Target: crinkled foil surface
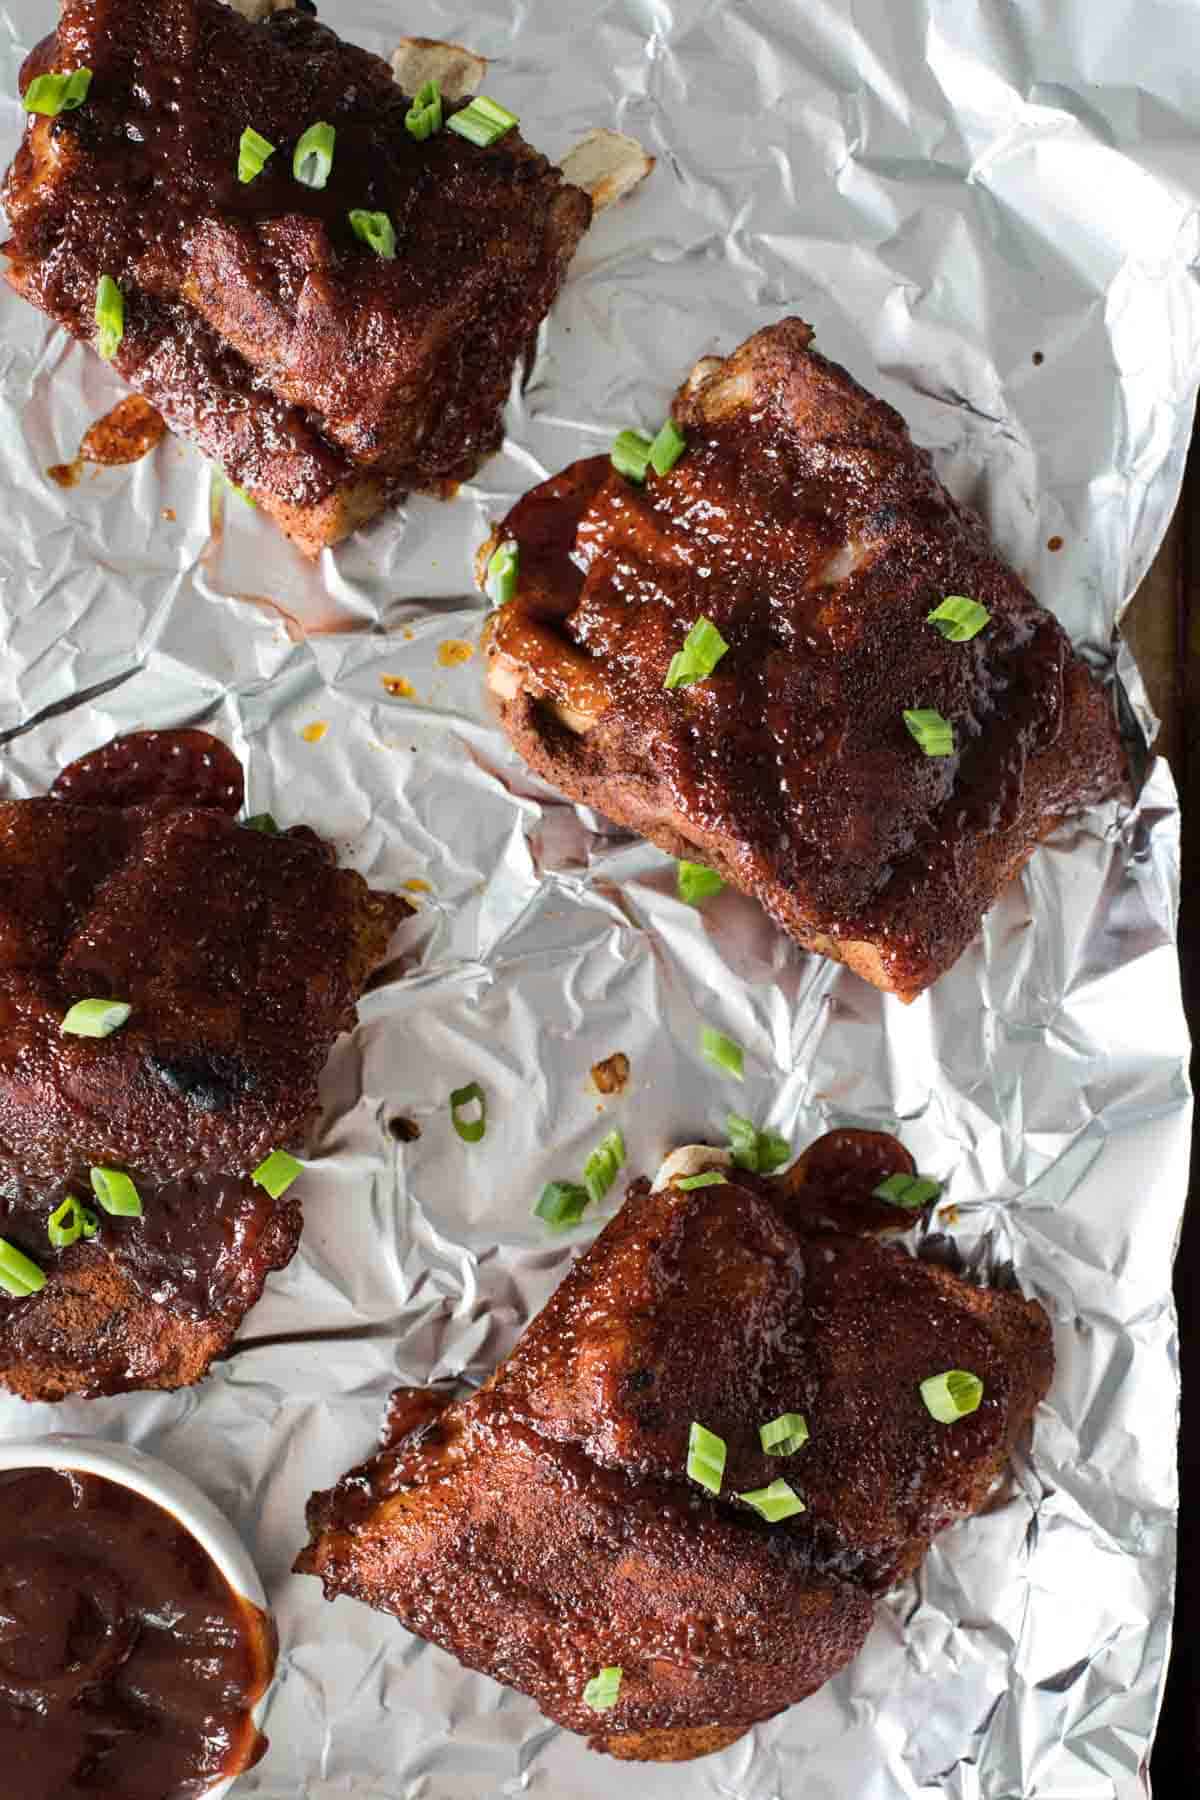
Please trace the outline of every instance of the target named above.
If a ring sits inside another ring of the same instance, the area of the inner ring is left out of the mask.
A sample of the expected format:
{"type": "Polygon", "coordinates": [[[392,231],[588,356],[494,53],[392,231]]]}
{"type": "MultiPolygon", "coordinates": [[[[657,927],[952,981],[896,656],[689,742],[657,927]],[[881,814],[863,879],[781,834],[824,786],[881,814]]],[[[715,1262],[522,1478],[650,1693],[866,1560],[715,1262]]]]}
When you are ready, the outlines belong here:
{"type": "MultiPolygon", "coordinates": [[[[386,52],[404,32],[451,38],[497,59],[486,84],[552,157],[597,123],[636,134],[660,159],[650,182],[587,235],[510,416],[507,446],[450,505],[417,499],[311,568],[232,494],[214,531],[204,462],[173,439],[135,468],[90,471],[67,492],[46,479],[119,392],[103,365],[6,292],[0,302],[4,792],[40,793],[62,762],[129,727],[204,724],[246,760],[250,809],[313,824],[379,886],[425,883],[390,970],[329,1062],[301,1251],[248,1319],[237,1352],[196,1391],[49,1408],[0,1403],[4,1434],[79,1429],[139,1443],[193,1475],[240,1525],[273,1596],[283,1641],[266,1757],[238,1794],[305,1800],[598,1800],[619,1786],[641,1798],[1092,1800],[1141,1795],[1170,1637],[1177,1398],[1170,1265],[1185,1186],[1189,1105],[1174,937],[1178,818],[1169,772],[1153,761],[1134,809],[1110,805],[1062,829],[999,901],[961,963],[910,1009],[793,946],[736,893],[688,909],[665,857],[556,799],[507,751],[482,699],[477,643],[485,609],[469,578],[473,547],[520,491],[629,425],[656,426],[689,364],[789,312],[813,322],[819,346],[902,410],[953,491],[981,508],[1007,556],[1101,663],[1111,661],[1113,624],[1152,558],[1176,500],[1199,365],[1200,11],[1190,5],[978,0],[481,0],[350,0],[322,11],[347,36],[386,52]],[[820,1693],[717,1757],[693,1765],[621,1767],[550,1727],[534,1707],[371,1612],[290,1574],[307,1496],[372,1449],[392,1385],[485,1377],[596,1227],[554,1240],[529,1213],[544,1180],[574,1173],[604,1128],[621,1125],[637,1173],[678,1142],[722,1135],[730,1105],[804,1143],[841,1122],[896,1129],[949,1201],[932,1224],[977,1276],[1010,1268],[1053,1315],[1059,1371],[1031,1446],[986,1514],[940,1537],[919,1578],[890,1596],[858,1661],[820,1693]],[[472,1147],[450,1129],[448,1092],[473,1078],[488,1091],[489,1132],[472,1147]],[[744,1089],[704,1064],[696,1046],[702,1021],[747,1047],[744,1089]],[[588,1069],[617,1049],[633,1064],[627,1093],[601,1103],[588,1069]],[[406,1145],[387,1130],[398,1114],[422,1127],[406,1145]]],[[[5,161],[21,127],[15,83],[21,56],[52,24],[51,0],[3,0],[0,20],[0,123],[5,161]]],[[[1131,715],[1153,730],[1136,669],[1118,652],[1131,715]]]]}

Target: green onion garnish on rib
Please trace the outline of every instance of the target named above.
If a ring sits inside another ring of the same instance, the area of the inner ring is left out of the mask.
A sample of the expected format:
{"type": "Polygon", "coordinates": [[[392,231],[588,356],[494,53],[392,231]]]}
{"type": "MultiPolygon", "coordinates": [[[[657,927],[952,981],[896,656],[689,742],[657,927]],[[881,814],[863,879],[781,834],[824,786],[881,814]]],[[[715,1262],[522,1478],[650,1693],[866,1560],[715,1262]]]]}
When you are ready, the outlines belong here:
{"type": "Polygon", "coordinates": [[[276,147],[251,127],[246,127],[240,136],[237,171],[239,183],[245,184],[254,180],[261,172],[269,158],[275,153],[276,147]]]}
{"type": "Polygon", "coordinates": [[[611,1130],[589,1155],[584,1163],[583,1180],[589,1198],[598,1204],[607,1193],[625,1159],[626,1147],[620,1130],[611,1130]]]}
{"type": "Polygon", "coordinates": [[[279,1198],[292,1184],[302,1171],[303,1164],[288,1152],[277,1149],[271,1151],[252,1173],[251,1179],[266,1190],[273,1199],[279,1198]]]}
{"type": "Polygon", "coordinates": [[[674,1179],[673,1185],[682,1191],[690,1191],[714,1185],[725,1185],[727,1179],[719,1170],[708,1170],[689,1176],[674,1179]]]}
{"type": "Polygon", "coordinates": [[[605,1666],[586,1684],[583,1691],[583,1703],[594,1711],[607,1711],[616,1704],[619,1694],[623,1672],[621,1665],[605,1666]]]}
{"type": "Polygon", "coordinates": [[[92,1167],[90,1171],[91,1185],[102,1209],[113,1216],[136,1217],[144,1216],[142,1202],[136,1186],[125,1172],[107,1167],[92,1167]]]}
{"type": "Polygon", "coordinates": [[[649,462],[659,476],[666,475],[682,456],[686,448],[686,438],[669,417],[660,428],[650,446],[649,462]]]}
{"type": "Polygon", "coordinates": [[[930,1377],[920,1383],[921,1397],[929,1413],[939,1422],[949,1424],[975,1411],[980,1405],[984,1391],[983,1382],[974,1374],[961,1370],[950,1370],[930,1377]]]}
{"type": "Polygon", "coordinates": [[[336,134],[335,127],[325,122],[318,122],[307,129],[297,143],[293,157],[293,175],[298,182],[312,189],[319,190],[325,187],[332,169],[336,134]]]}
{"type": "Polygon", "coordinates": [[[689,630],[682,649],[672,657],[664,685],[669,690],[689,686],[711,675],[730,647],[709,619],[701,617],[689,630]]]}
{"type": "Polygon", "coordinates": [[[687,1475],[714,1494],[719,1494],[723,1477],[727,1453],[725,1441],[694,1420],[690,1427],[688,1444],[687,1475]]]}
{"type": "Polygon", "coordinates": [[[650,460],[652,445],[651,440],[642,433],[632,430],[622,430],[614,441],[610,455],[612,466],[622,475],[636,483],[643,483],[650,460]]]}
{"type": "Polygon", "coordinates": [[[897,1173],[887,1178],[872,1190],[872,1197],[880,1198],[892,1205],[912,1210],[918,1210],[939,1196],[942,1190],[941,1183],[920,1176],[897,1173]]]}
{"type": "Polygon", "coordinates": [[[726,1122],[730,1149],[735,1165],[754,1173],[769,1174],[789,1161],[791,1157],[791,1147],[787,1139],[776,1133],[760,1132],[748,1117],[729,1113],[726,1122]]]}
{"type": "Polygon", "coordinates": [[[714,1028],[705,1025],[701,1031],[701,1049],[706,1060],[740,1081],[744,1080],[744,1052],[738,1044],[714,1028]]]}
{"type": "Polygon", "coordinates": [[[766,1487],[738,1494],[738,1498],[753,1508],[769,1523],[776,1523],[805,1511],[805,1504],[785,1480],[777,1479],[766,1487]]]}
{"type": "Polygon", "coordinates": [[[502,606],[514,597],[517,588],[519,569],[519,548],[515,542],[507,541],[499,545],[488,561],[486,579],[486,593],[494,606],[502,606]]]}
{"type": "Polygon", "coordinates": [[[926,756],[935,758],[949,756],[955,753],[955,741],[952,724],[934,709],[905,709],[902,716],[906,727],[926,756]]]}
{"type": "Polygon", "coordinates": [[[440,129],[443,123],[443,107],[440,86],[437,80],[429,80],[419,88],[405,117],[406,130],[416,141],[424,141],[440,129]]]}
{"type": "Polygon", "coordinates": [[[98,281],[94,309],[94,317],[97,330],[95,346],[99,355],[105,360],[112,360],[124,336],[125,310],[124,294],[115,281],[107,275],[102,275],[98,281]]]}
{"type": "Polygon", "coordinates": [[[516,116],[486,96],[480,95],[472,99],[468,106],[450,115],[446,120],[447,127],[479,147],[488,147],[500,139],[519,123],[516,116]]]}
{"type": "Polygon", "coordinates": [[[725,885],[723,878],[713,870],[704,865],[680,859],[677,866],[677,889],[680,899],[691,905],[698,905],[704,900],[721,891],[725,885]]]}
{"type": "Polygon", "coordinates": [[[451,1092],[449,1103],[453,1126],[460,1138],[469,1143],[479,1142],[484,1137],[486,1129],[486,1100],[483,1089],[478,1082],[472,1082],[451,1092]],[[465,1116],[469,1111],[471,1116],[465,1116]]]}
{"type": "Polygon", "coordinates": [[[952,642],[966,642],[975,637],[990,620],[991,615],[987,608],[973,599],[956,595],[947,597],[933,610],[927,614],[927,622],[933,624],[945,639],[952,642]]]}
{"type": "Polygon", "coordinates": [[[396,252],[396,241],[394,228],[388,214],[357,209],[349,211],[349,222],[356,236],[384,260],[394,260],[396,252]]]}
{"type": "Polygon", "coordinates": [[[41,1290],[46,1284],[46,1276],[39,1266],[6,1240],[0,1238],[0,1288],[15,1298],[25,1298],[41,1290]]]}
{"type": "Polygon", "coordinates": [[[579,1223],[589,1203],[589,1193],[581,1184],[554,1181],[546,1184],[539,1199],[533,1209],[533,1214],[555,1229],[566,1229],[579,1223]]]}
{"type": "Polygon", "coordinates": [[[115,999],[89,998],[74,1003],[65,1014],[60,1026],[60,1034],[97,1038],[104,1038],[116,1031],[128,1020],[132,1011],[131,1004],[115,999]]]}
{"type": "Polygon", "coordinates": [[[810,1434],[805,1418],[800,1414],[787,1412],[759,1427],[760,1444],[765,1454],[775,1456],[791,1456],[808,1441],[810,1434]]]}
{"type": "Polygon", "coordinates": [[[92,80],[91,68],[82,67],[68,73],[54,72],[37,76],[29,84],[23,97],[24,110],[55,118],[63,112],[77,109],[87,96],[92,80]]]}
{"type": "Polygon", "coordinates": [[[90,1239],[96,1235],[100,1226],[96,1216],[91,1210],[83,1206],[76,1196],[68,1195],[48,1219],[47,1228],[49,1243],[56,1249],[66,1249],[82,1238],[90,1239]]]}
{"type": "Polygon", "coordinates": [[[244,828],[266,835],[279,835],[279,828],[273,816],[268,811],[245,818],[243,822],[244,828]]]}

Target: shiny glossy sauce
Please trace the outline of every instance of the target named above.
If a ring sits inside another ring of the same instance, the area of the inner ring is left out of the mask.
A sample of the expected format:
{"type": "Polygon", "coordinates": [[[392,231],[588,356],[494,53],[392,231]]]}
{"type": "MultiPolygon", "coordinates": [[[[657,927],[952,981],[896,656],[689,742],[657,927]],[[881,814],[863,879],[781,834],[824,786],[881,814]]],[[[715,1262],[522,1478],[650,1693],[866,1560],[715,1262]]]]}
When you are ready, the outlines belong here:
{"type": "Polygon", "coordinates": [[[20,1470],[0,1475],[0,1758],[5,1792],[22,1800],[61,1800],[106,1795],[115,1800],[197,1800],[223,1776],[254,1766],[267,1748],[250,1715],[271,1680],[276,1648],[272,1622],[233,1590],[200,1546],[169,1513],[127,1489],[89,1474],[50,1470],[20,1470]]]}

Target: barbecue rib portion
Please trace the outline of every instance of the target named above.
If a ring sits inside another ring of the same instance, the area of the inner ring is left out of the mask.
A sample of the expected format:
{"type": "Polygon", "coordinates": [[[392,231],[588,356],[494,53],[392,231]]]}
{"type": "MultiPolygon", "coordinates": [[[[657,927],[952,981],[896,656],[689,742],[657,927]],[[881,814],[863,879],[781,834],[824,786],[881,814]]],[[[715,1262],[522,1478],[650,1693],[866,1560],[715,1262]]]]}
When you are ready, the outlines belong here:
{"type": "Polygon", "coordinates": [[[759,900],[802,945],[843,961],[875,985],[911,1000],[951,965],[976,933],[987,907],[1059,819],[1118,788],[1124,766],[1111,704],[1056,623],[994,552],[980,521],[950,498],[897,414],[810,348],[810,328],[795,318],[758,332],[727,359],[698,364],[672,408],[688,448],[670,472],[635,485],[601,457],[578,463],[525,496],[491,538],[519,547],[519,591],[492,622],[489,677],[508,736],[539,775],[676,855],[705,862],[759,900]],[[730,647],[707,678],[669,691],[664,684],[673,657],[698,619],[710,619],[730,647]],[[991,618],[970,642],[946,642],[926,615],[952,594],[980,601],[991,618]],[[954,727],[954,754],[927,757],[905,727],[905,709],[937,712],[954,727]]]}
{"type": "Polygon", "coordinates": [[[831,1226],[822,1215],[877,1159],[877,1147],[837,1133],[816,1160],[827,1176],[840,1158],[843,1180],[771,1181],[724,1166],[720,1185],[633,1185],[625,1203],[484,1388],[461,1403],[412,1389],[396,1395],[388,1448],[309,1503],[310,1542],[295,1567],[322,1578],[327,1597],[347,1593],[390,1613],[467,1664],[531,1695],[547,1715],[615,1756],[664,1761],[708,1753],[813,1691],[857,1653],[871,1621],[870,1597],[916,1567],[937,1529],[980,1508],[1049,1383],[1054,1360],[1044,1311],[1014,1292],[976,1289],[943,1268],[831,1226]],[[921,1399],[920,1382],[954,1367],[979,1375],[985,1390],[979,1409],[948,1426],[934,1419],[921,1399]],[[719,1499],[685,1477],[693,1421],[722,1437],[728,1452],[719,1499]],[[739,1496],[785,1478],[807,1510],[772,1526],[739,1496]],[[787,1458],[763,1454],[758,1427],[788,1411],[804,1415],[810,1439],[787,1458]],[[616,1708],[598,1715],[583,1702],[585,1683],[611,1664],[624,1670],[616,1708]]]}
{"type": "Polygon", "coordinates": [[[272,1198],[248,1176],[271,1151],[300,1143],[317,1112],[319,1076],[335,1036],[352,1023],[355,999],[409,905],[400,898],[372,893],[357,873],[337,869],[327,848],[306,828],[275,835],[238,825],[242,771],[226,747],[202,732],[147,733],[119,739],[64,771],[48,798],[0,803],[0,1234],[48,1273],[47,1285],[30,1298],[0,1296],[0,1381],[29,1398],[195,1381],[232,1336],[270,1270],[289,1260],[299,1235],[301,1213],[293,1197],[272,1198]],[[112,1217],[97,1207],[97,1236],[56,1251],[48,1239],[48,1217],[70,1193],[92,1205],[91,1168],[129,1172],[143,1201],[143,1217],[112,1217]],[[104,1039],[62,1034],[61,1021],[72,1003],[93,997],[121,999],[133,1007],[128,1023],[104,1039]]]}
{"type": "Polygon", "coordinates": [[[97,281],[108,274],[125,293],[125,334],[114,360],[118,372],[215,460],[309,553],[338,538],[407,487],[443,493],[497,446],[512,367],[531,343],[591,215],[591,202],[514,131],[483,148],[446,129],[419,143],[404,127],[409,104],[383,60],[344,42],[305,12],[279,11],[256,24],[217,0],[63,0],[59,29],[26,60],[21,86],[43,70],[88,67],[94,76],[83,106],[54,118],[32,115],[4,188],[12,229],[7,277],[17,290],[82,339],[91,340],[97,281]],[[304,130],[320,122],[335,127],[334,159],[325,188],[306,187],[292,174],[293,150],[304,130]],[[353,233],[351,211],[387,213],[396,234],[395,256],[380,257],[353,233]],[[259,175],[238,180],[239,138],[249,127],[276,148],[259,175]]]}

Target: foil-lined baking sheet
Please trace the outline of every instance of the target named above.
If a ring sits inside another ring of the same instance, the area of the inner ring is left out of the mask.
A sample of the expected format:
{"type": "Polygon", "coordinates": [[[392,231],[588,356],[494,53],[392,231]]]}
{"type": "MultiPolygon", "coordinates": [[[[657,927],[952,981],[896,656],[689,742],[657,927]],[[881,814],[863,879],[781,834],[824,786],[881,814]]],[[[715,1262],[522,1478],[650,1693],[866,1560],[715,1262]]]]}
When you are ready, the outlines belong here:
{"type": "MultiPolygon", "coordinates": [[[[811,321],[820,347],[902,410],[953,491],[982,510],[1004,552],[1101,665],[1113,662],[1112,627],[1155,552],[1176,500],[1200,364],[1200,12],[1193,6],[945,0],[649,0],[393,5],[349,0],[322,10],[343,34],[386,53],[403,33],[456,39],[495,59],[486,85],[555,158],[592,124],[631,132],[659,158],[648,184],[593,225],[511,407],[506,448],[448,505],[415,499],[311,568],[228,490],[216,500],[198,453],[171,438],[136,468],[91,470],[65,491],[46,477],[119,394],[108,370],[5,291],[0,297],[0,447],[6,485],[0,702],[5,794],[40,793],[66,759],[133,727],[201,724],[227,738],[247,764],[249,809],[313,824],[377,885],[410,890],[420,909],[328,1067],[300,1253],[247,1320],[237,1351],[197,1390],[50,1408],[0,1402],[6,1436],[69,1428],[136,1442],[190,1473],[239,1522],[272,1594],[283,1641],[266,1761],[237,1790],[269,1800],[601,1800],[619,1782],[649,1800],[902,1800],[1096,1800],[1141,1795],[1170,1638],[1177,1395],[1170,1266],[1185,1186],[1190,1101],[1175,949],[1179,817],[1169,771],[1154,762],[1133,808],[1110,804],[1061,829],[990,912],[979,940],[929,994],[907,1008],[784,940],[753,904],[728,891],[696,911],[678,901],[668,859],[554,797],[508,751],[483,703],[472,553],[491,521],[527,486],[632,424],[654,429],[691,362],[790,312],[811,321]],[[864,1652],[827,1688],[718,1756],[692,1765],[621,1768],[546,1723],[535,1707],[367,1610],[290,1574],[307,1496],[371,1450],[393,1384],[483,1378],[597,1228],[552,1238],[529,1213],[544,1180],[573,1173],[605,1128],[621,1126],[637,1173],[681,1140],[720,1139],[731,1106],[803,1144],[836,1123],[893,1128],[946,1190],[927,1245],[981,1278],[1011,1272],[1053,1315],[1059,1371],[1029,1448],[984,1516],[943,1534],[919,1575],[883,1603],[864,1652]],[[489,1131],[472,1147],[450,1129],[448,1092],[473,1078],[488,1092],[489,1131]],[[698,1055],[702,1022],[746,1046],[746,1082],[735,1086],[698,1055]],[[598,1096],[590,1065],[620,1049],[633,1070],[624,1095],[598,1096]],[[421,1126],[405,1144],[388,1127],[400,1116],[421,1126]]],[[[21,129],[15,76],[24,52],[54,23],[50,0],[0,0],[0,126],[6,158],[21,129]]],[[[1154,728],[1136,670],[1122,648],[1118,671],[1143,731],[1154,728]]]]}

